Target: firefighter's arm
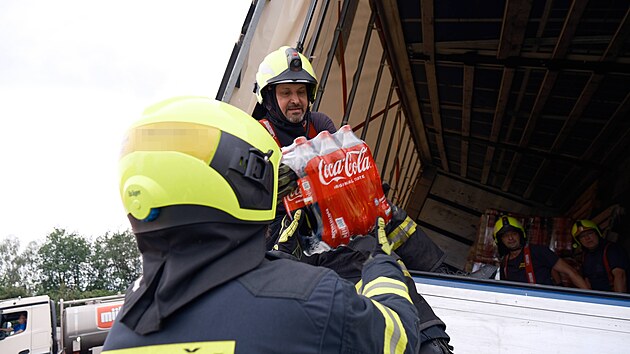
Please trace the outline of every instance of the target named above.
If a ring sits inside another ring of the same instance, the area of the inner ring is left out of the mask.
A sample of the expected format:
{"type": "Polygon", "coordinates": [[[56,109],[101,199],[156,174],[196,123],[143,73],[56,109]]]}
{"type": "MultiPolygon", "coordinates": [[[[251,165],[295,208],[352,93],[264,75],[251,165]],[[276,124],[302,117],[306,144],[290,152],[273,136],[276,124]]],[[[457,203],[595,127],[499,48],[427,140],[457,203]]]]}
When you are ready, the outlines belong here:
{"type": "Polygon", "coordinates": [[[582,276],[572,267],[567,263],[561,259],[559,259],[555,264],[552,269],[558,272],[566,275],[570,278],[571,282],[579,288],[586,289],[590,289],[589,285],[586,282],[582,276]]]}
{"type": "Polygon", "coordinates": [[[628,289],[627,288],[627,275],[624,269],[620,268],[615,268],[611,271],[613,278],[613,291],[617,292],[626,293],[627,293],[628,289]]]}
{"type": "Polygon", "coordinates": [[[353,348],[344,348],[349,351],[396,353],[417,353],[420,343],[420,332],[418,326],[418,314],[415,306],[411,301],[403,272],[393,257],[388,255],[391,249],[384,230],[384,221],[379,217],[376,237],[379,242],[369,258],[364,265],[362,272],[362,279],[356,285],[356,290],[360,296],[353,294],[348,295],[346,326],[346,330],[350,337],[364,338],[358,343],[354,343],[353,348]]]}

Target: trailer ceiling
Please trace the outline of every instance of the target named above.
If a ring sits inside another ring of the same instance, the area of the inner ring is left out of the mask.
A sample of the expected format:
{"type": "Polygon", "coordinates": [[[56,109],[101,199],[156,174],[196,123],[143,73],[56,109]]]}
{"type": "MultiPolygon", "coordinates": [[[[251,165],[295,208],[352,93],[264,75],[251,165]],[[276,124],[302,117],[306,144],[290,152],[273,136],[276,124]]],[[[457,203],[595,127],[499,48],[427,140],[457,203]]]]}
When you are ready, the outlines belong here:
{"type": "Polygon", "coordinates": [[[629,2],[609,0],[542,1],[522,0],[442,0],[438,1],[372,0],[371,5],[377,13],[383,45],[389,54],[393,74],[399,83],[399,95],[408,119],[422,121],[409,123],[423,128],[414,132],[417,144],[422,161],[435,167],[441,172],[552,209],[565,211],[586,188],[604,174],[611,173],[628,158],[630,146],[630,27],[629,2]],[[409,112],[420,112],[420,116],[414,116],[409,112]]]}

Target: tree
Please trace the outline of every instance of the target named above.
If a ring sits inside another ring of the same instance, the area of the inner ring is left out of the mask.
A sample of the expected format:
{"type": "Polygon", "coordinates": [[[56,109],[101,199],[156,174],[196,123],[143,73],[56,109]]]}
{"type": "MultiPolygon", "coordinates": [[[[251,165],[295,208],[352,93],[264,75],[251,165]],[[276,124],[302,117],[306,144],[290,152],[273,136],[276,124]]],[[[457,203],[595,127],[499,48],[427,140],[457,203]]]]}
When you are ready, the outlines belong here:
{"type": "Polygon", "coordinates": [[[64,229],[55,228],[46,238],[44,243],[39,250],[42,292],[50,295],[54,298],[77,298],[78,294],[86,289],[88,282],[88,274],[92,271],[89,263],[90,255],[90,246],[87,240],[80,236],[74,233],[69,233],[64,229]]]}
{"type": "Polygon", "coordinates": [[[92,245],[92,250],[91,265],[93,269],[93,274],[88,289],[93,290],[107,290],[115,292],[121,292],[125,290],[129,284],[137,278],[141,272],[141,260],[139,251],[137,247],[134,235],[128,230],[121,232],[108,233],[97,238],[92,245]]]}
{"type": "Polygon", "coordinates": [[[4,238],[0,243],[0,298],[7,298],[21,296],[29,296],[34,293],[34,289],[32,280],[36,273],[36,262],[33,257],[37,254],[32,252],[32,247],[38,247],[30,244],[26,250],[20,253],[20,242],[15,236],[4,238]]]}

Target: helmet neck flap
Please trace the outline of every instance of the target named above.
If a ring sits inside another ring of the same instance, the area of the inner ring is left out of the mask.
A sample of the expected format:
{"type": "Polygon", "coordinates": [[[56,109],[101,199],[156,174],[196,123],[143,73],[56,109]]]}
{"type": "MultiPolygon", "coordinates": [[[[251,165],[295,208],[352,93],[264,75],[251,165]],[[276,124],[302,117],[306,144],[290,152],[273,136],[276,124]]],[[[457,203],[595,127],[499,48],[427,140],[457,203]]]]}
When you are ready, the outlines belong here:
{"type": "MultiPolygon", "coordinates": [[[[265,225],[257,224],[206,222],[143,233],[136,233],[137,242],[143,258],[143,275],[128,293],[124,308],[120,314],[120,321],[140,335],[144,335],[158,331],[164,320],[187,304],[208,291],[255,268],[263,261],[265,253],[264,238],[265,225]]],[[[169,208],[181,208],[176,206],[165,208],[160,217],[170,212],[169,208]]]]}

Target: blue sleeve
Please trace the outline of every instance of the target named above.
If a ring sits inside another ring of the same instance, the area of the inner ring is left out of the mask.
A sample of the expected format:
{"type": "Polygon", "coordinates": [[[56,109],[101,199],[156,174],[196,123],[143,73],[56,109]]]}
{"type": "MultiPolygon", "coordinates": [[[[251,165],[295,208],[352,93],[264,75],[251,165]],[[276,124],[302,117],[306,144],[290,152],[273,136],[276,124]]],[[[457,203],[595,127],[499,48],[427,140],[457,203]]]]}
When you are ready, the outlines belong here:
{"type": "MultiPolygon", "coordinates": [[[[335,299],[335,307],[342,310],[333,312],[342,314],[343,318],[330,320],[334,323],[343,323],[342,328],[337,329],[343,333],[342,353],[417,353],[420,345],[419,317],[416,309],[409,296],[403,273],[392,257],[379,255],[366,262],[362,272],[362,279],[355,287],[349,282],[340,280],[338,284],[338,294],[342,294],[343,300],[339,301],[339,297],[335,299]]],[[[331,331],[335,332],[333,324],[331,331]]]]}
{"type": "Polygon", "coordinates": [[[330,117],[323,113],[319,112],[312,112],[311,115],[316,132],[320,132],[326,130],[330,132],[331,134],[336,132],[337,130],[335,126],[330,117]]]}
{"type": "Polygon", "coordinates": [[[534,261],[539,257],[544,260],[544,263],[548,265],[550,269],[554,267],[557,262],[558,262],[559,258],[555,253],[548,248],[544,246],[536,245],[536,249],[531,251],[533,254],[536,250],[537,255],[532,254],[532,259],[533,257],[534,261]]]}

